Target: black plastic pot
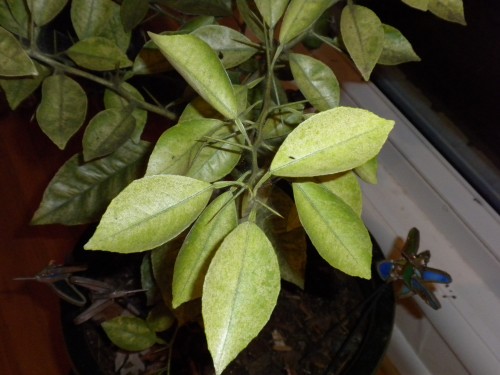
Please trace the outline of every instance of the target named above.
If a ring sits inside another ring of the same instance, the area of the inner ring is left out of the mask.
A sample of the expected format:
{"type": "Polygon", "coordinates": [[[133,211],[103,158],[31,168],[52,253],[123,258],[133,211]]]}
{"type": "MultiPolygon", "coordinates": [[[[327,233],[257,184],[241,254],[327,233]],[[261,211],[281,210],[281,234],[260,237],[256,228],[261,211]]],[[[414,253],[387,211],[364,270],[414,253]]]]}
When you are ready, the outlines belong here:
{"type": "MultiPolygon", "coordinates": [[[[376,270],[372,270],[373,279],[367,280],[351,277],[331,268],[311,246],[309,250],[305,292],[285,282],[278,304],[269,324],[241,355],[229,366],[225,373],[229,375],[264,374],[258,370],[248,371],[243,366],[253,360],[258,353],[269,353],[270,348],[259,348],[259,345],[273,345],[270,338],[275,326],[282,326],[293,312],[288,305],[285,312],[279,313],[281,299],[288,296],[326,301],[316,302],[325,307],[327,312],[318,310],[318,314],[336,314],[338,319],[323,332],[320,341],[311,344],[308,353],[302,351],[292,360],[300,370],[307,369],[307,373],[326,375],[340,374],[344,375],[375,374],[386,350],[391,335],[394,319],[395,298],[392,287],[387,285],[378,278],[376,270]],[[322,370],[312,368],[319,360],[322,370]]],[[[114,348],[98,325],[91,321],[77,326],[73,324],[73,318],[82,310],[63,302],[61,307],[63,329],[68,351],[74,365],[75,373],[82,375],[113,374],[113,371],[102,369],[99,364],[99,358],[108,357],[114,348]],[[103,347],[104,354],[97,352],[96,346],[103,347]]],[[[89,276],[100,278],[108,269],[128,269],[127,273],[139,276],[140,255],[119,255],[101,252],[83,252],[79,248],[75,253],[75,262],[89,264],[89,276]]],[[[194,336],[178,337],[174,345],[179,346],[180,353],[173,357],[171,373],[176,375],[191,374],[186,361],[187,356],[195,352],[195,357],[201,361],[200,369],[211,365],[202,330],[191,326],[181,330],[183,335],[191,332],[194,336]]],[[[373,264],[384,257],[374,240],[373,264]]],[[[281,358],[294,354],[284,353],[272,354],[279,368],[281,358]]],[[[282,368],[272,372],[266,367],[265,375],[284,374],[282,368]]],[[[289,337],[299,335],[299,344],[302,333],[291,330],[283,336],[289,337]]],[[[307,317],[295,317],[299,321],[307,321],[307,317]]],[[[203,370],[198,370],[197,374],[210,374],[203,370]]],[[[302,313],[303,309],[297,306],[297,314],[302,313]]]]}

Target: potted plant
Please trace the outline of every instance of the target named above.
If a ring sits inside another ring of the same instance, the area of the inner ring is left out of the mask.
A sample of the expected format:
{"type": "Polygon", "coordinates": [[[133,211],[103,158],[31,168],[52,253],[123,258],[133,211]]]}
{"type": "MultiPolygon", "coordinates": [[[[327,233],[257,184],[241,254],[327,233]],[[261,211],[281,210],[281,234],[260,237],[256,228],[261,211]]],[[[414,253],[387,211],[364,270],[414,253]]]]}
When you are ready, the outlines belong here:
{"type": "MultiPolygon", "coordinates": [[[[346,274],[367,279],[371,277],[372,241],[361,219],[361,191],[358,179],[376,183],[377,156],[394,124],[364,109],[339,106],[339,82],[330,67],[309,55],[302,46],[317,47],[317,41],[347,52],[366,81],[376,65],[419,60],[408,41],[395,28],[385,24],[368,8],[351,1],[322,0],[262,1],[140,1],[80,0],[47,2],[32,0],[0,4],[1,46],[0,85],[12,110],[39,89],[41,96],[35,118],[43,131],[61,150],[78,131],[82,131],[82,152],[68,160],[51,181],[32,220],[34,224],[60,223],[74,225],[101,220],[84,249],[126,254],[144,252],[144,280],[159,286],[162,301],[179,320],[200,297],[204,330],[216,373],[220,374],[263,328],[275,307],[283,279],[302,288],[306,261],[305,233],[326,263],[346,274]],[[153,143],[144,140],[145,127],[151,114],[168,119],[168,127],[153,143]],[[159,96],[158,82],[171,82],[177,72],[189,86],[167,101],[159,96]],[[87,122],[89,102],[98,109],[87,122]],[[160,282],[171,274],[171,286],[160,282]]],[[[421,0],[403,2],[451,21],[463,22],[462,1],[421,0]]],[[[110,332],[120,328],[121,321],[107,324],[110,332]]]]}

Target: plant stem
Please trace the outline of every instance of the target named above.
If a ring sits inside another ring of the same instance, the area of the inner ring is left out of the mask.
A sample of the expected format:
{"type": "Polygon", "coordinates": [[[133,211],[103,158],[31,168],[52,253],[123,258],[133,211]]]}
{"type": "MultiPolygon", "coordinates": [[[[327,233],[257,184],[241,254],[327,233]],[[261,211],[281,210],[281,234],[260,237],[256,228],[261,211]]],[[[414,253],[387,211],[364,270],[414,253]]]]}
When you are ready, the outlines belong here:
{"type": "Polygon", "coordinates": [[[57,69],[69,74],[77,76],[92,81],[113,91],[128,101],[135,104],[140,108],[167,118],[173,120],[177,119],[177,115],[163,107],[149,103],[134,97],[132,94],[118,85],[105,79],[85,71],[66,65],[55,60],[42,53],[38,52],[34,50],[30,50],[29,53],[30,57],[55,69],[57,69]]]}

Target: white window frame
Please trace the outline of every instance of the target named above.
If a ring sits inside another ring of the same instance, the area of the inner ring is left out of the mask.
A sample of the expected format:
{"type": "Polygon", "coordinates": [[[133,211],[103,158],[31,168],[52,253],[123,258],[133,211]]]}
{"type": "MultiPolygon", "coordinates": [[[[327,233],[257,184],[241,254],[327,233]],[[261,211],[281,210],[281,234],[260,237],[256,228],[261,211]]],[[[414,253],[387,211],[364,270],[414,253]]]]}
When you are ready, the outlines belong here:
{"type": "Polygon", "coordinates": [[[341,79],[343,104],[367,109],[385,118],[396,120],[396,125],[379,157],[378,185],[363,185],[364,201],[363,217],[368,227],[387,254],[394,248],[396,239],[403,241],[410,227],[418,227],[421,235],[421,250],[430,249],[432,254],[430,265],[448,271],[454,280],[449,286],[437,285],[435,292],[443,307],[436,312],[417,297],[413,299],[420,309],[416,314],[398,303],[396,315],[396,324],[388,351],[388,356],[402,374],[408,375],[443,374],[460,374],[497,375],[500,371],[500,217],[455,170],[396,108],[374,84],[362,82],[349,61],[342,55],[319,52],[318,57],[331,65],[341,79]]]}

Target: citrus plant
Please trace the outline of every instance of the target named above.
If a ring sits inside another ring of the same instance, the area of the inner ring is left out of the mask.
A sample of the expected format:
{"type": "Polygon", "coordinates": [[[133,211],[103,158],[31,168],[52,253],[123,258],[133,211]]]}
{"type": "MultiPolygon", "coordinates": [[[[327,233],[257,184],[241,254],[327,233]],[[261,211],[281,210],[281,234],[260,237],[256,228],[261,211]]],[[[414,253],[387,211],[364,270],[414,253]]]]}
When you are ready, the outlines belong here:
{"type": "MultiPolygon", "coordinates": [[[[377,64],[394,64],[420,60],[405,37],[396,29],[383,23],[372,10],[353,1],[323,0],[232,1],[226,0],[179,1],[104,0],[10,1],[0,2],[0,85],[12,110],[34,93],[41,92],[35,118],[43,131],[61,150],[83,126],[82,151],[64,164],[48,186],[33,219],[34,224],[61,223],[73,225],[101,220],[85,249],[125,253],[144,252],[143,281],[162,296],[162,300],[181,323],[193,316],[188,309],[201,297],[202,319],[217,375],[245,348],[267,322],[276,304],[282,279],[303,287],[307,234],[321,256],[332,266],[352,276],[371,278],[371,240],[361,218],[360,178],[370,183],[376,182],[377,156],[395,123],[366,110],[341,106],[339,82],[329,66],[294,47],[316,41],[347,52],[366,81],[377,64]],[[164,75],[175,69],[196,94],[163,104],[142,87],[136,77],[164,75]],[[175,121],[152,145],[142,135],[150,112],[175,121]],[[87,121],[89,81],[103,88],[101,109],[87,121]],[[158,20],[174,19],[176,27],[158,30],[158,20]],[[133,39],[143,41],[131,46],[133,39]]],[[[121,336],[152,344],[156,341],[147,324],[127,319],[126,324],[107,322],[105,326],[116,343],[128,348],[138,346],[120,341],[121,336]]],[[[401,0],[408,5],[454,22],[464,23],[461,0],[401,0]]]]}

